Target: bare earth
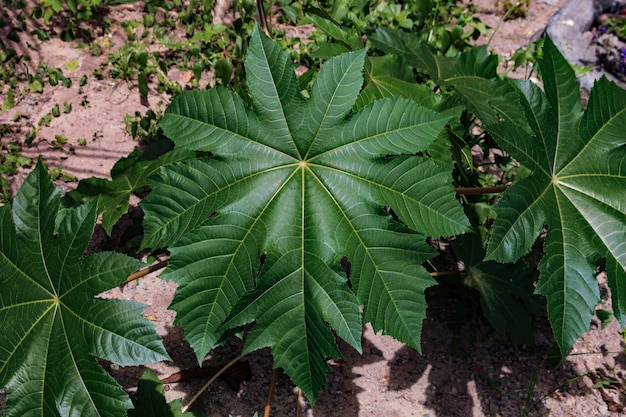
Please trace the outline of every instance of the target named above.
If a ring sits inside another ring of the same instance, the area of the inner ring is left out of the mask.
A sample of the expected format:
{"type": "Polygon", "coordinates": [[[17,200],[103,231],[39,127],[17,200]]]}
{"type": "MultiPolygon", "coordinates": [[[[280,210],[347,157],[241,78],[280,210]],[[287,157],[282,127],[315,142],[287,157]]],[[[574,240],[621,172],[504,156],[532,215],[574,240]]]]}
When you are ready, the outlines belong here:
{"type": "MultiPolygon", "coordinates": [[[[517,346],[495,333],[480,317],[478,306],[468,307],[467,294],[459,289],[443,293],[436,288],[428,292],[429,307],[422,337],[422,354],[386,336],[374,334],[368,325],[364,331],[362,355],[344,344],[345,361],[331,363],[325,391],[319,397],[313,410],[305,399],[298,399],[298,391],[284,374],[278,372],[271,416],[282,417],[299,415],[314,416],[456,417],[473,416],[580,416],[591,417],[624,415],[625,345],[618,324],[614,322],[603,330],[595,318],[590,332],[583,336],[566,359],[554,367],[548,367],[544,360],[552,342],[549,323],[537,322],[536,346],[517,346]],[[581,374],[597,370],[607,383],[603,389],[591,388],[597,381],[581,374]]],[[[34,124],[56,104],[72,102],[73,112],[52,120],[50,127],[42,128],[32,147],[23,151],[29,156],[41,154],[51,167],[59,167],[79,178],[94,176],[106,177],[115,161],[129,153],[136,145],[124,130],[124,115],[145,112],[136,87],[123,81],[97,80],[90,75],[104,60],[108,49],[100,59],[57,39],[45,42],[22,36],[21,44],[5,41],[10,46],[32,56],[34,69],[41,59],[53,67],[63,67],[68,61],[77,60],[79,66],[73,71],[64,70],[75,82],[71,88],[45,86],[44,93],[16,97],[16,107],[0,114],[0,123],[22,126],[22,132],[1,137],[2,142],[23,141],[28,125],[34,124]],[[74,146],[75,153],[51,148],[50,143],[56,134],[64,134],[74,146]],[[77,82],[84,73],[90,76],[89,82],[81,89],[77,82]],[[18,112],[26,117],[15,123],[12,118],[18,112]],[[87,146],[79,146],[78,137],[87,139],[87,146]],[[28,50],[26,40],[35,48],[28,50]],[[90,105],[81,106],[83,99],[90,105]]],[[[174,285],[150,276],[124,287],[109,292],[104,296],[138,301],[146,305],[145,315],[153,321],[173,361],[148,365],[162,378],[197,365],[194,354],[183,339],[182,330],[173,326],[174,312],[167,309],[175,290],[174,285]]],[[[247,357],[252,376],[241,390],[234,390],[221,379],[212,384],[193,408],[210,416],[251,416],[256,412],[262,414],[272,371],[270,351],[261,351],[247,357]]],[[[499,29],[490,46],[506,58],[544,28],[549,18],[566,0],[534,0],[527,18],[506,22],[499,29]]],[[[208,378],[196,378],[184,382],[166,384],[167,400],[182,397],[185,404],[205,383],[208,378]]],[[[132,392],[143,369],[104,364],[126,389],[132,392]]],[[[241,346],[236,339],[206,357],[204,366],[223,365],[237,355],[241,346]]],[[[501,15],[491,0],[475,0],[482,22],[496,28],[501,15]]],[[[140,19],[141,4],[114,7],[110,17],[117,23],[133,17],[140,19]]],[[[103,45],[123,45],[123,29],[114,25],[112,37],[105,36],[95,39],[103,45]]],[[[166,107],[169,98],[151,91],[148,101],[153,110],[166,107]]],[[[28,175],[24,169],[16,178],[15,187],[28,175]]],[[[59,184],[70,189],[75,183],[59,184]]],[[[0,28],[0,38],[7,39],[0,28]]]]}

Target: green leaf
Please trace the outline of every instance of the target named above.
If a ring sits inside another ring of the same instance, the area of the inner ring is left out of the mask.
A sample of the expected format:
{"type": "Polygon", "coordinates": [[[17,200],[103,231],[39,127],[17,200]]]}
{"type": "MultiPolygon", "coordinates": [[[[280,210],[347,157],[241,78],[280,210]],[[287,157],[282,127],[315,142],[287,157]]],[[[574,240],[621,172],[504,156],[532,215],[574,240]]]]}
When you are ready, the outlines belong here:
{"type": "Polygon", "coordinates": [[[14,90],[12,87],[8,89],[6,97],[1,108],[2,108],[3,111],[7,111],[14,107],[15,103],[14,98],[14,90]]]}
{"type": "Polygon", "coordinates": [[[193,416],[200,417],[202,414],[190,412],[182,413],[182,401],[178,399],[168,403],[166,402],[163,383],[150,369],[146,369],[143,374],[138,383],[137,392],[132,400],[134,408],[128,411],[128,417],[191,417],[193,416]]]}
{"type": "Polygon", "coordinates": [[[142,98],[147,98],[149,91],[148,82],[148,78],[146,72],[140,72],[137,77],[138,87],[140,94],[142,98]]]}
{"type": "Polygon", "coordinates": [[[480,293],[481,307],[486,318],[495,329],[503,335],[510,334],[513,341],[517,343],[533,344],[533,336],[532,319],[544,306],[539,296],[534,296],[533,269],[522,261],[511,264],[503,264],[492,261],[483,261],[485,253],[479,234],[475,233],[468,235],[462,235],[452,242],[454,252],[464,264],[466,273],[464,283],[480,293]]]}
{"type": "Polygon", "coordinates": [[[312,22],[317,30],[319,30],[337,42],[342,50],[341,52],[347,52],[353,50],[358,50],[364,47],[362,38],[360,34],[354,30],[344,28],[329,16],[323,16],[323,11],[319,9],[308,8],[306,18],[312,22]]]}
{"type": "Polygon", "coordinates": [[[606,326],[612,322],[615,317],[614,316],[611,311],[601,309],[597,309],[595,312],[596,316],[601,322],[601,329],[605,329],[606,326]]]}
{"type": "Polygon", "coordinates": [[[381,27],[368,38],[374,46],[386,52],[403,57],[412,65],[429,75],[437,84],[452,88],[458,97],[467,105],[468,109],[479,117],[484,124],[494,123],[503,119],[515,124],[520,128],[528,129],[516,91],[509,81],[500,79],[496,72],[499,60],[497,56],[488,53],[485,46],[473,48],[455,57],[436,56],[428,44],[405,32],[381,27]]]}
{"type": "Polygon", "coordinates": [[[101,253],[84,257],[83,253],[90,240],[97,214],[95,202],[69,210],[59,210],[60,190],[55,188],[40,161],[16,194],[12,212],[9,206],[0,207],[0,329],[3,339],[0,351],[0,386],[6,388],[8,395],[5,413],[6,417],[32,415],[59,416],[81,415],[98,416],[122,415],[131,405],[128,396],[99,365],[92,356],[115,362],[123,366],[135,365],[169,359],[152,325],[142,315],[143,306],[137,303],[92,298],[97,294],[119,285],[131,273],[139,268],[140,262],[117,253],[101,253]]]}
{"type": "Polygon", "coordinates": [[[358,97],[355,108],[359,109],[370,103],[376,99],[382,98],[403,97],[412,99],[419,104],[431,109],[435,109],[448,99],[449,97],[434,93],[427,85],[421,84],[417,84],[413,81],[411,71],[398,56],[386,55],[379,57],[368,57],[365,62],[366,84],[358,97]]]}
{"type": "MultiPolygon", "coordinates": [[[[366,78],[365,86],[358,96],[354,107],[357,110],[369,104],[376,99],[385,98],[404,97],[412,100],[418,104],[446,115],[450,116],[450,122],[452,126],[454,120],[459,120],[461,113],[464,109],[456,97],[450,95],[436,94],[431,88],[424,84],[416,84],[413,79],[412,71],[399,56],[386,55],[379,57],[367,57],[364,67],[366,78]]],[[[449,151],[450,145],[450,140],[446,131],[442,131],[438,138],[429,145],[428,153],[432,155],[433,161],[442,166],[452,168],[453,164],[449,151]]]]}
{"type": "Polygon", "coordinates": [[[181,325],[199,360],[220,342],[225,332],[253,321],[257,322],[246,338],[245,352],[270,346],[276,362],[313,401],[325,382],[326,358],[339,355],[331,329],[359,351],[362,325],[359,305],[363,305],[363,319],[379,329],[419,349],[421,325],[425,315],[424,289],[435,283],[420,264],[435,254],[422,235],[447,236],[467,231],[468,223],[451,189],[451,171],[418,154],[426,150],[450,119],[402,98],[376,101],[351,115],[361,85],[365,50],[340,55],[323,64],[307,101],[301,97],[290,57],[256,28],[244,63],[254,107],[248,109],[240,97],[222,88],[179,94],[167,110],[160,126],[178,147],[211,152],[213,157],[165,166],[151,183],[153,192],[140,204],[145,213],[143,247],[169,247],[171,257],[163,277],[179,284],[172,307],[177,313],[176,324],[181,325]],[[352,263],[348,279],[344,270],[352,263]]]}
{"type": "Polygon", "coordinates": [[[560,350],[564,355],[569,348],[588,327],[600,295],[595,277],[595,264],[601,258],[606,258],[606,269],[612,294],[614,313],[622,325],[626,324],[626,198],[626,146],[623,130],[626,125],[626,92],[603,78],[591,90],[587,109],[583,112],[579,99],[579,89],[574,72],[550,39],[546,39],[540,64],[545,93],[530,82],[518,82],[517,87],[532,134],[506,122],[491,125],[486,128],[503,148],[534,173],[529,177],[509,188],[495,208],[497,215],[487,252],[487,258],[505,262],[515,260],[528,251],[544,227],[548,228],[544,244],[545,255],[539,265],[541,277],[536,291],[548,298],[548,313],[560,350]]]}
{"type": "Polygon", "coordinates": [[[184,150],[171,150],[167,144],[157,142],[141,153],[134,151],[128,156],[117,161],[111,171],[112,180],[95,177],[91,177],[80,181],[76,190],[69,193],[64,197],[64,204],[72,205],[82,201],[97,200],[99,212],[103,212],[102,225],[106,232],[110,235],[113,227],[117,222],[128,210],[130,196],[148,185],[148,177],[157,173],[162,165],[195,157],[195,152],[184,150]]]}
{"type": "Polygon", "coordinates": [[[29,88],[32,93],[39,93],[43,92],[43,85],[41,80],[37,78],[33,77],[30,81],[29,84],[29,88]]]}

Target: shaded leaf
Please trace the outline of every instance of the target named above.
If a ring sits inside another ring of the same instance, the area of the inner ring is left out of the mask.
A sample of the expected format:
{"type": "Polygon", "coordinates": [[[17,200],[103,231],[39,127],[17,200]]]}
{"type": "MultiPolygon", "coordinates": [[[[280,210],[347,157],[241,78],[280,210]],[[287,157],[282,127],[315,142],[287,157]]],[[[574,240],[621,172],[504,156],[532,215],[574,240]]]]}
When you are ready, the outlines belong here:
{"type": "Polygon", "coordinates": [[[465,284],[479,292],[483,314],[494,328],[503,335],[510,334],[514,342],[528,344],[533,344],[533,334],[532,323],[534,315],[544,307],[540,297],[534,295],[533,268],[521,261],[511,264],[503,264],[492,261],[483,261],[485,253],[480,236],[475,233],[470,235],[462,235],[452,242],[453,251],[465,265],[466,275],[464,279],[465,284]]]}
{"type": "Polygon", "coordinates": [[[99,211],[103,212],[102,225],[106,232],[110,235],[113,227],[122,216],[128,211],[129,199],[132,194],[148,186],[148,177],[157,173],[162,165],[195,157],[195,152],[183,150],[171,150],[162,141],[154,144],[141,154],[136,150],[126,157],[117,161],[111,171],[112,180],[95,177],[91,177],[80,181],[76,189],[64,196],[64,205],[74,205],[80,202],[94,199],[98,200],[99,211]]]}
{"type": "Polygon", "coordinates": [[[193,416],[200,417],[202,414],[191,412],[182,413],[182,402],[180,398],[167,403],[165,398],[163,382],[150,369],[146,369],[139,381],[136,394],[132,400],[134,408],[128,411],[128,417],[189,417],[193,416]]]}
{"type": "MultiPolygon", "coordinates": [[[[231,365],[219,375],[233,390],[238,391],[242,389],[244,382],[250,380],[252,375],[250,366],[247,361],[240,361],[231,365]]],[[[199,367],[184,369],[161,380],[164,384],[184,381],[195,378],[204,378],[209,379],[222,370],[223,366],[212,367],[199,367]]]]}
{"type": "Polygon", "coordinates": [[[306,20],[310,21],[314,24],[315,28],[325,34],[336,42],[331,44],[323,45],[313,52],[315,56],[328,59],[341,53],[362,49],[364,47],[364,43],[359,33],[353,30],[345,28],[332,19],[331,15],[326,15],[324,10],[311,7],[307,7],[306,20]],[[335,53],[329,54],[322,52],[331,50],[335,53]]]}
{"type": "Polygon", "coordinates": [[[614,320],[614,316],[611,311],[601,309],[597,309],[595,312],[597,318],[600,320],[601,324],[601,329],[603,329],[614,320]]]}
{"type": "Polygon", "coordinates": [[[368,38],[374,46],[388,53],[394,54],[405,58],[409,63],[427,74],[439,85],[452,88],[459,99],[465,103],[470,111],[478,116],[484,124],[493,123],[503,119],[515,124],[520,128],[527,130],[527,123],[521,110],[521,105],[515,89],[508,80],[502,80],[497,76],[498,57],[487,52],[486,46],[475,47],[454,57],[437,56],[427,43],[410,34],[397,30],[380,27],[368,38]]]}
{"type": "Polygon", "coordinates": [[[402,97],[412,99],[417,103],[431,109],[437,109],[444,106],[445,102],[450,100],[449,96],[436,94],[427,85],[415,83],[410,70],[399,57],[391,55],[376,57],[367,57],[364,68],[366,76],[366,82],[365,86],[359,95],[355,105],[356,110],[362,108],[376,99],[383,98],[402,97]]]}

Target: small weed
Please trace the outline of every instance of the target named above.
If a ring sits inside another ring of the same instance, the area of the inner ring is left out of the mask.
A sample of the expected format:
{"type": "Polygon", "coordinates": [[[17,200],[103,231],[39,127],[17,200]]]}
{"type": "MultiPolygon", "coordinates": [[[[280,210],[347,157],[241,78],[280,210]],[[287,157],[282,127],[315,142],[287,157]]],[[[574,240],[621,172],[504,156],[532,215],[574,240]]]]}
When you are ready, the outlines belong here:
{"type": "Polygon", "coordinates": [[[38,126],[44,126],[49,127],[52,119],[52,114],[50,113],[48,113],[43,116],[42,116],[38,122],[38,126]]]}
{"type": "Polygon", "coordinates": [[[61,169],[61,168],[56,167],[54,168],[49,169],[49,173],[51,178],[57,180],[61,180],[66,183],[71,182],[77,182],[78,178],[75,176],[61,169]]]}
{"type": "MultiPolygon", "coordinates": [[[[9,178],[17,173],[18,169],[22,167],[30,166],[32,162],[30,158],[24,156],[20,153],[21,147],[17,142],[11,142],[7,144],[0,144],[0,203],[6,203],[11,200],[10,185],[9,178]]],[[[0,134],[5,135],[12,133],[17,133],[14,128],[9,125],[4,124],[0,126],[0,134]]]]}
{"type": "Polygon", "coordinates": [[[64,65],[67,70],[71,72],[73,72],[77,70],[79,66],[79,64],[77,60],[73,60],[66,62],[64,65]]]}
{"type": "Polygon", "coordinates": [[[56,142],[61,145],[65,145],[68,141],[68,138],[65,136],[61,134],[57,134],[56,136],[55,134],[55,142],[56,142]]]}
{"type": "Polygon", "coordinates": [[[29,83],[29,88],[32,94],[33,93],[42,93],[43,91],[43,84],[42,80],[38,78],[32,77],[29,83]]]}
{"type": "Polygon", "coordinates": [[[13,88],[9,88],[6,96],[4,102],[1,107],[3,111],[6,111],[14,107],[15,104],[14,99],[14,92],[13,88]]]}
{"type": "Polygon", "coordinates": [[[149,143],[157,141],[164,138],[163,131],[158,127],[158,122],[161,118],[163,114],[162,110],[155,112],[149,108],[143,116],[140,112],[135,112],[134,116],[128,115],[125,118],[125,130],[133,139],[149,143]]]}
{"type": "Polygon", "coordinates": [[[597,31],[600,33],[613,33],[617,36],[623,40],[626,40],[626,18],[620,18],[616,19],[606,19],[601,26],[597,31]]]}
{"type": "Polygon", "coordinates": [[[499,10],[504,16],[504,20],[510,20],[520,18],[524,18],[528,13],[530,5],[530,0],[497,0],[497,6],[499,10]]]}
{"type": "Polygon", "coordinates": [[[56,118],[60,117],[61,113],[60,108],[58,104],[55,104],[51,111],[52,116],[56,118]]]}
{"type": "Polygon", "coordinates": [[[36,137],[37,133],[37,131],[38,130],[34,129],[28,132],[25,137],[25,145],[27,146],[31,146],[32,143],[36,137]]]}

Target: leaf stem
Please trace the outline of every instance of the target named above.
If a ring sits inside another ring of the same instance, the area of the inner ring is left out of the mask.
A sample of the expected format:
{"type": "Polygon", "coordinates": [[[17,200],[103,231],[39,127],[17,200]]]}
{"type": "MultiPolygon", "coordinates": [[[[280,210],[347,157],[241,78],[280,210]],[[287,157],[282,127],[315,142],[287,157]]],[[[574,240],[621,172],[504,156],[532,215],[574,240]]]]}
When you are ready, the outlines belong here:
{"type": "Polygon", "coordinates": [[[458,195],[474,195],[495,194],[500,193],[505,191],[508,187],[506,184],[501,186],[483,187],[455,187],[454,190],[458,195]]]}
{"type": "MultiPolygon", "coordinates": [[[[590,377],[591,372],[589,371],[568,379],[551,390],[533,402],[532,401],[532,395],[537,382],[539,371],[545,364],[547,359],[554,358],[546,353],[540,364],[535,369],[531,382],[527,388],[526,399],[524,406],[523,415],[527,416],[530,409],[537,407],[543,400],[554,393],[558,390],[586,376],[590,377]]],[[[599,351],[597,352],[589,352],[571,353],[565,356],[567,357],[580,355],[599,354],[619,354],[624,352],[619,351],[617,352],[605,352],[599,351]]]]}
{"type": "Polygon", "coordinates": [[[500,19],[489,38],[486,45],[489,47],[495,35],[498,31],[501,26],[507,18],[512,11],[518,6],[516,1],[514,2],[506,11],[502,17],[500,19]]]}
{"type": "Polygon", "coordinates": [[[429,275],[432,277],[445,276],[456,276],[460,275],[460,272],[457,270],[452,270],[448,271],[441,271],[429,272],[429,275]]]}
{"type": "Polygon", "coordinates": [[[271,408],[271,404],[273,397],[274,390],[277,371],[277,368],[273,368],[270,379],[267,398],[265,407],[263,417],[270,417],[271,408]]]}
{"type": "Polygon", "coordinates": [[[263,3],[263,0],[257,0],[257,6],[259,13],[259,18],[262,30],[263,30],[268,37],[271,37],[269,31],[268,22],[263,3]]]}
{"type": "Polygon", "coordinates": [[[301,406],[300,405],[301,403],[302,391],[300,387],[298,387],[297,397],[296,402],[296,417],[300,417],[300,410],[301,406]]]}
{"type": "MultiPolygon", "coordinates": [[[[544,399],[550,396],[556,392],[560,389],[565,387],[580,379],[584,377],[589,376],[589,372],[567,379],[566,381],[556,386],[556,387],[545,394],[531,404],[530,405],[530,399],[532,395],[532,391],[527,395],[527,399],[524,411],[524,415],[528,415],[528,411],[533,408],[537,407],[544,399]]],[[[533,381],[534,384],[537,381],[533,381]]]]}
{"type": "Polygon", "coordinates": [[[140,270],[130,275],[121,285],[123,286],[133,281],[143,277],[148,274],[154,272],[167,266],[167,259],[156,263],[140,270]]]}
{"type": "Polygon", "coordinates": [[[185,413],[189,408],[212,383],[223,373],[229,368],[244,357],[246,354],[241,354],[236,357],[216,372],[212,377],[191,399],[185,406],[181,408],[181,412],[185,413]]]}

